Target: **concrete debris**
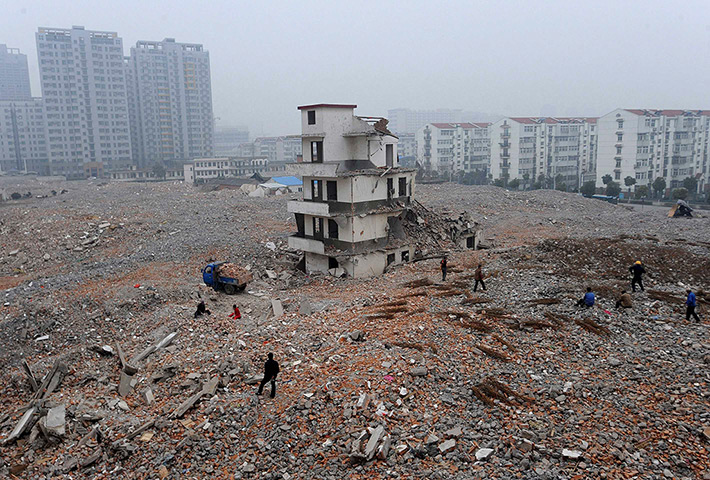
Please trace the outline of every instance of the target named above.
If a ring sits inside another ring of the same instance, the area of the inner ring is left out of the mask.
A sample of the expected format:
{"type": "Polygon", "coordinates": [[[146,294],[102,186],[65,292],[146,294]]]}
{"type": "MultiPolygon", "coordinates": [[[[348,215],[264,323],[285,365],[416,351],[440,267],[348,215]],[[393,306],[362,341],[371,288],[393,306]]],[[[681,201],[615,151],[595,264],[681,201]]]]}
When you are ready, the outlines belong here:
{"type": "Polygon", "coordinates": [[[302,315],[307,316],[312,314],[313,312],[312,306],[309,300],[305,299],[301,301],[299,308],[299,315],[302,315]]]}
{"type": "Polygon", "coordinates": [[[427,367],[423,366],[413,368],[410,370],[410,374],[415,377],[422,377],[427,375],[428,371],[427,367]]]}
{"type": "Polygon", "coordinates": [[[476,451],[475,456],[478,461],[482,461],[486,460],[493,454],[494,450],[495,449],[487,448],[481,448],[476,451]]]}
{"type": "Polygon", "coordinates": [[[65,422],[66,408],[64,404],[59,405],[59,406],[49,409],[43,423],[44,428],[51,434],[58,437],[61,437],[65,435],[65,422]]]}
{"type": "Polygon", "coordinates": [[[562,450],[562,456],[566,459],[573,460],[577,460],[582,456],[582,452],[578,450],[575,450],[567,449],[566,448],[562,450]]]}
{"type": "Polygon", "coordinates": [[[148,386],[142,393],[141,397],[144,403],[149,406],[155,401],[154,395],[152,389],[148,386]]]}
{"type": "Polygon", "coordinates": [[[272,299],[271,302],[272,311],[274,318],[278,318],[282,316],[284,312],[281,300],[277,299],[272,299]]]}
{"type": "Polygon", "coordinates": [[[456,444],[456,440],[452,439],[448,439],[439,445],[439,449],[441,453],[445,453],[455,448],[456,444]]]}

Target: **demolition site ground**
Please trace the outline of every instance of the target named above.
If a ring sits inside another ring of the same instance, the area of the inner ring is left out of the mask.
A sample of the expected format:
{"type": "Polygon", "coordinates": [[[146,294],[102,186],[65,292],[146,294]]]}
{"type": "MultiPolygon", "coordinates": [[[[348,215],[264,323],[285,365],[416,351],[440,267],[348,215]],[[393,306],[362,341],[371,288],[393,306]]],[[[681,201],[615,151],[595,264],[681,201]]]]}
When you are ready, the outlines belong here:
{"type": "MultiPolygon", "coordinates": [[[[556,191],[510,192],[497,188],[447,184],[417,186],[416,197],[427,209],[453,216],[467,210],[483,229],[486,249],[449,252],[449,274],[443,283],[436,258],[395,267],[379,278],[359,280],[301,273],[294,268],[300,256],[287,248],[287,236],[297,229],[283,197],[250,198],[230,189],[210,192],[179,183],[129,184],[90,182],[6,184],[6,192],[32,192],[33,197],[0,203],[0,478],[207,478],[315,479],[430,478],[619,479],[710,478],[710,343],[708,335],[710,292],[710,218],[669,219],[661,208],[627,208],[556,191]],[[232,261],[249,269],[255,277],[243,293],[231,296],[209,290],[202,282],[200,269],[210,261],[232,261]],[[633,309],[621,311],[614,308],[622,288],[630,290],[629,266],[638,259],[646,266],[645,291],[633,293],[633,309]],[[255,395],[268,351],[280,362],[276,398],[255,395]],[[685,287],[696,291],[701,322],[685,322],[685,287]],[[587,310],[575,306],[588,285],[597,295],[597,305],[587,310]],[[487,291],[473,291],[473,270],[482,263],[487,291]],[[192,317],[200,297],[212,315],[192,317]],[[242,320],[228,319],[234,303],[242,310],[242,320]]],[[[423,254],[434,256],[437,248],[428,244],[423,254]]]]}

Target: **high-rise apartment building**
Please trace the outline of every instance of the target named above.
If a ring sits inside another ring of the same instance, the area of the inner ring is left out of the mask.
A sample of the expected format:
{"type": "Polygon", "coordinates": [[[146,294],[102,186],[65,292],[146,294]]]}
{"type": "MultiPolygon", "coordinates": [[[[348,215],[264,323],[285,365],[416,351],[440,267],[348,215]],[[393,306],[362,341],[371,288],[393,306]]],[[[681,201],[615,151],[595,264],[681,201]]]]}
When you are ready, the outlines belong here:
{"type": "Polygon", "coordinates": [[[576,188],[594,171],[596,160],[597,132],[597,118],[568,118],[506,117],[492,124],[490,128],[491,147],[490,152],[490,173],[494,179],[523,180],[535,181],[542,177],[563,182],[568,188],[576,188]]]}
{"type": "Polygon", "coordinates": [[[48,174],[47,163],[46,122],[43,103],[42,99],[37,98],[24,100],[0,100],[0,172],[18,171],[23,172],[36,172],[42,174],[48,174]]]}
{"type": "Polygon", "coordinates": [[[245,126],[239,127],[217,126],[216,125],[214,135],[214,152],[216,156],[230,155],[234,155],[238,147],[242,144],[249,142],[249,129],[245,126]]]}
{"type": "Polygon", "coordinates": [[[668,189],[682,187],[684,178],[695,177],[698,181],[698,191],[702,192],[706,190],[710,156],[709,150],[710,136],[710,110],[665,110],[617,109],[599,118],[599,127],[598,164],[596,170],[597,187],[603,187],[602,177],[608,174],[617,182],[624,186],[624,180],[629,176],[636,180],[636,185],[651,185],[658,176],[664,178],[668,189]]]}
{"type": "Polygon", "coordinates": [[[0,100],[27,100],[31,98],[31,92],[27,56],[15,48],[9,48],[4,44],[0,44],[0,100]]]}
{"type": "Polygon", "coordinates": [[[36,36],[40,76],[47,123],[47,141],[50,173],[73,178],[84,178],[92,172],[126,169],[131,165],[131,146],[122,41],[116,32],[91,31],[74,25],[71,29],[39,28],[36,36]]]}
{"type": "Polygon", "coordinates": [[[140,41],[131,49],[127,64],[129,86],[133,156],[134,162],[141,167],[170,161],[212,156],[214,152],[214,123],[212,103],[210,64],[209,53],[199,44],[179,43],[170,37],[160,41],[140,41]]]}
{"type": "Polygon", "coordinates": [[[432,123],[426,125],[416,132],[417,158],[421,166],[426,170],[435,171],[450,178],[461,172],[483,171],[487,172],[490,155],[490,148],[489,123],[432,123]]]}

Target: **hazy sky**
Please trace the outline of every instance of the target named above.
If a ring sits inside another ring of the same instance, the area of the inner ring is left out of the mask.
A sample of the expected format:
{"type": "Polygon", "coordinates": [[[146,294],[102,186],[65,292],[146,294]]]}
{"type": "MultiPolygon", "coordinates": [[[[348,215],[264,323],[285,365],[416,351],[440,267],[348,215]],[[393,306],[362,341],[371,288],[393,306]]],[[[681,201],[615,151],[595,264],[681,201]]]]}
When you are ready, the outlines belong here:
{"type": "Polygon", "coordinates": [[[39,26],[68,28],[80,24],[88,29],[115,31],[123,38],[125,54],[137,40],[160,40],[171,36],[178,41],[202,43],[211,55],[214,112],[219,124],[248,125],[252,135],[300,133],[300,118],[295,106],[311,103],[356,103],[362,115],[385,115],[389,108],[406,107],[418,109],[453,108],[508,115],[600,115],[617,107],[658,108],[710,108],[710,0],[666,1],[463,1],[459,2],[403,1],[262,1],[2,0],[0,20],[0,42],[28,53],[34,95],[40,95],[34,34],[39,26]]]}

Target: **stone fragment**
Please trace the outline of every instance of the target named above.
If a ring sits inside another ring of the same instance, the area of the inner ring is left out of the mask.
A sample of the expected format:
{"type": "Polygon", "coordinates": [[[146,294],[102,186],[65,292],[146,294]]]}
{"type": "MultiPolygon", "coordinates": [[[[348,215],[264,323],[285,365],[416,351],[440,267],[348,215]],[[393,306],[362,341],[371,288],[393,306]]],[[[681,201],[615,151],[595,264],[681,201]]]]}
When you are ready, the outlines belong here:
{"type": "Polygon", "coordinates": [[[428,370],[427,367],[423,366],[418,366],[420,367],[415,367],[410,370],[410,374],[413,376],[418,377],[426,376],[428,374],[428,370]]]}
{"type": "Polygon", "coordinates": [[[284,312],[283,307],[281,300],[277,299],[272,299],[271,302],[272,310],[275,318],[278,318],[282,316],[284,312]]]}
{"type": "Polygon", "coordinates": [[[309,300],[308,299],[304,299],[303,301],[302,299],[299,309],[299,314],[302,315],[311,315],[312,313],[312,306],[309,300]]]}
{"type": "Polygon", "coordinates": [[[428,435],[425,441],[425,443],[429,445],[432,444],[438,443],[440,441],[439,437],[432,433],[428,435]]]}
{"type": "Polygon", "coordinates": [[[142,393],[141,397],[142,399],[146,404],[147,405],[151,405],[154,401],[154,395],[151,388],[147,387],[142,393]]]}
{"type": "Polygon", "coordinates": [[[494,451],[493,449],[489,448],[482,448],[477,450],[475,454],[476,458],[478,461],[482,461],[487,459],[491,456],[494,451]]]}
{"type": "Polygon", "coordinates": [[[122,410],[124,411],[128,411],[129,409],[128,404],[124,401],[122,400],[117,403],[117,407],[122,410]]]}
{"type": "Polygon", "coordinates": [[[132,391],[133,385],[134,376],[128,374],[124,371],[121,371],[121,375],[118,390],[118,392],[121,397],[125,397],[132,391]]]}
{"type": "Polygon", "coordinates": [[[441,453],[445,453],[452,449],[456,446],[456,441],[453,439],[449,439],[440,444],[439,447],[438,447],[441,453]]]}
{"type": "Polygon", "coordinates": [[[158,471],[159,478],[162,480],[166,478],[169,474],[167,467],[165,465],[161,465],[161,466],[158,471]]]}
{"type": "Polygon", "coordinates": [[[456,426],[446,431],[445,434],[448,437],[459,437],[463,434],[461,426],[456,426]]]}
{"type": "Polygon", "coordinates": [[[562,451],[562,456],[566,459],[572,460],[576,460],[580,458],[582,456],[582,452],[578,450],[564,449],[562,451]]]}
{"type": "Polygon", "coordinates": [[[382,460],[386,460],[389,454],[391,446],[391,436],[387,434],[384,438],[377,452],[377,458],[382,460]]]}
{"type": "Polygon", "coordinates": [[[371,434],[370,438],[367,443],[365,447],[365,455],[368,460],[370,460],[375,457],[376,452],[376,448],[384,432],[384,427],[380,424],[371,434]]]}
{"type": "Polygon", "coordinates": [[[53,435],[60,437],[65,435],[65,421],[66,409],[64,403],[58,406],[50,409],[47,414],[44,424],[47,431],[53,435]]]}
{"type": "Polygon", "coordinates": [[[244,463],[242,466],[242,472],[247,473],[253,473],[256,469],[254,464],[248,463],[244,463]]]}

